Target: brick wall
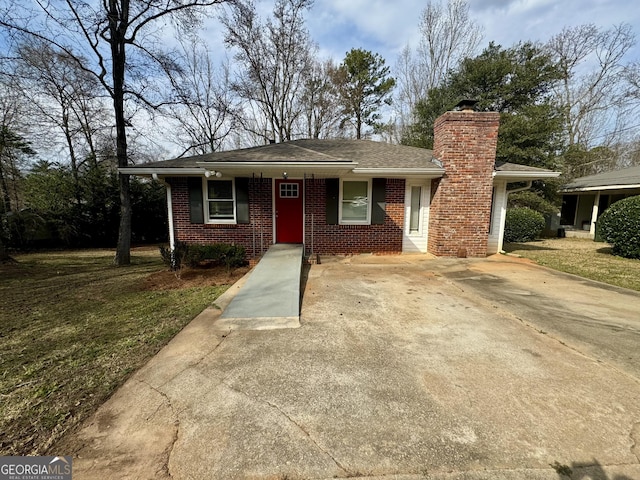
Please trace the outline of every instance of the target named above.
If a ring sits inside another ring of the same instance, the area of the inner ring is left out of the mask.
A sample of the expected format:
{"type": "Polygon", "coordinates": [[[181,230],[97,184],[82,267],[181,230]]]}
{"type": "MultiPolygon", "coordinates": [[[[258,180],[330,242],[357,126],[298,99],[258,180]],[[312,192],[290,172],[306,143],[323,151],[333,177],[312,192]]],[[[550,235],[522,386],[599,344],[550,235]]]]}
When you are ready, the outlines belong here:
{"type": "Polygon", "coordinates": [[[250,179],[249,188],[250,214],[251,224],[226,225],[222,224],[191,224],[189,213],[189,202],[187,178],[167,178],[172,190],[172,199],[175,236],[176,240],[191,243],[223,243],[242,244],[246,249],[248,257],[259,256],[266,251],[273,242],[272,185],[271,179],[250,179]]]}
{"type": "MultiPolygon", "coordinates": [[[[312,241],[314,254],[400,253],[402,249],[402,235],[404,220],[404,206],[405,180],[388,179],[386,185],[386,217],[383,225],[327,225],[325,214],[326,188],[324,179],[306,180],[305,189],[306,221],[305,228],[306,255],[311,253],[312,241]]],[[[172,190],[173,214],[176,240],[191,243],[211,243],[224,242],[244,245],[249,257],[258,256],[265,252],[274,241],[273,236],[272,188],[271,179],[251,180],[249,185],[250,215],[252,224],[234,225],[190,224],[187,178],[167,178],[172,190]]]]}
{"type": "Polygon", "coordinates": [[[386,183],[386,215],[384,224],[378,225],[327,225],[325,205],[326,199],[325,179],[306,180],[305,196],[306,208],[305,241],[306,253],[310,254],[312,246],[314,253],[321,254],[389,253],[400,253],[402,249],[402,236],[404,221],[404,207],[405,181],[401,179],[388,179],[386,183]]]}
{"type": "Polygon", "coordinates": [[[458,111],[445,113],[437,119],[434,125],[434,156],[441,161],[446,174],[432,185],[432,200],[430,208],[428,247],[429,252],[439,256],[465,256],[478,257],[486,255],[491,211],[491,203],[496,147],[499,123],[499,114],[491,112],[458,111]]]}

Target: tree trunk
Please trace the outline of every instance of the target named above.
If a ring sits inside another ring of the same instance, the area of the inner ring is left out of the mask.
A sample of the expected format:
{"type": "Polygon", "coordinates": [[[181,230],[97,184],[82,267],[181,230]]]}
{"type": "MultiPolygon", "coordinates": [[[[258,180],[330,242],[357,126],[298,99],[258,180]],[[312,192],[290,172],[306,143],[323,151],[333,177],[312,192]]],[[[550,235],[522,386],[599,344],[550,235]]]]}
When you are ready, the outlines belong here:
{"type": "Polygon", "coordinates": [[[0,264],[8,263],[12,263],[15,261],[9,256],[8,251],[2,239],[1,233],[0,235],[0,264]]]}
{"type": "Polygon", "coordinates": [[[3,172],[2,165],[0,165],[0,187],[3,193],[2,198],[2,209],[0,209],[0,213],[7,213],[11,211],[11,202],[10,193],[8,189],[8,184],[6,180],[5,176],[3,172]]]}
{"type": "Polygon", "coordinates": [[[120,212],[120,219],[118,241],[114,263],[119,266],[130,265],[130,251],[132,227],[131,217],[130,184],[130,179],[129,175],[120,173],[119,177],[120,199],[121,203],[120,212]]]}
{"type": "MultiPolygon", "coordinates": [[[[62,126],[67,144],[68,151],[69,151],[71,167],[72,171],[74,195],[76,202],[76,204],[79,208],[82,204],[82,198],[80,189],[79,170],[69,122],[68,112],[64,111],[62,119],[62,126]]],[[[66,110],[66,106],[62,108],[66,110]]]]}
{"type": "MultiPolygon", "coordinates": [[[[111,39],[110,43],[113,63],[113,95],[116,129],[116,152],[118,167],[128,167],[126,129],[126,121],[124,115],[124,86],[126,57],[125,52],[125,35],[128,24],[129,2],[125,0],[118,6],[118,0],[109,0],[110,18],[109,24],[111,39]]],[[[128,174],[119,173],[120,203],[120,219],[117,248],[114,260],[115,265],[122,266],[130,264],[131,227],[130,179],[128,174]]]]}
{"type": "MultiPolygon", "coordinates": [[[[12,258],[9,256],[8,251],[5,244],[3,239],[4,233],[4,224],[3,215],[9,211],[10,205],[10,199],[5,195],[2,196],[4,197],[2,204],[2,208],[0,208],[0,264],[11,262],[12,258]]],[[[6,193],[6,186],[4,180],[4,175],[3,177],[1,168],[0,167],[0,180],[2,180],[3,190],[6,193]]]]}

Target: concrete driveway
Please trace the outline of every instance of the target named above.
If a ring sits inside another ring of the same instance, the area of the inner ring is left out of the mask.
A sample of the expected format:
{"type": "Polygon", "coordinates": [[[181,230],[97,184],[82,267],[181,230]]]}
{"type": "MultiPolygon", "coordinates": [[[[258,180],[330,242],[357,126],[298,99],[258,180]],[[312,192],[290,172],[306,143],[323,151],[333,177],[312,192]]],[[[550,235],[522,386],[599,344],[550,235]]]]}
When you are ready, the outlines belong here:
{"type": "MultiPolygon", "coordinates": [[[[599,319],[620,315],[630,329],[639,329],[640,295],[616,289],[610,289],[504,257],[482,260],[431,260],[421,256],[372,257],[358,256],[311,267],[302,304],[301,328],[269,330],[218,330],[215,325],[220,310],[208,308],[129,381],[63,446],[74,455],[74,478],[283,479],[377,478],[405,480],[420,479],[557,479],[562,478],[619,480],[640,479],[640,382],[631,369],[570,344],[531,322],[537,311],[546,318],[560,299],[569,310],[575,298],[592,298],[599,319]],[[484,294],[483,287],[490,282],[501,287],[484,294]],[[515,312],[511,296],[519,296],[515,312]]],[[[576,302],[575,315],[585,308],[576,302]]]]}
{"type": "Polygon", "coordinates": [[[640,379],[640,311],[637,301],[639,294],[632,294],[627,290],[559,273],[552,276],[536,276],[541,269],[534,265],[519,264],[515,269],[513,262],[495,261],[501,257],[493,257],[493,261],[479,262],[467,269],[446,269],[442,273],[466,290],[471,290],[488,301],[538,329],[564,342],[595,359],[609,363],[640,379]]]}

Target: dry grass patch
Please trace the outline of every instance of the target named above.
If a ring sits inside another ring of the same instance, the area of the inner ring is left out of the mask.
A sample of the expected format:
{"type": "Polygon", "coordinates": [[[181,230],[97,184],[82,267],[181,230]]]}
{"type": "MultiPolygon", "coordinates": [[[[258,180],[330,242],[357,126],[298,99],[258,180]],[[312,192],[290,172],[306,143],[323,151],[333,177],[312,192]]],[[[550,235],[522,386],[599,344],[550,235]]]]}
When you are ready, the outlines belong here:
{"type": "Polygon", "coordinates": [[[166,275],[156,248],[133,251],[131,267],[112,267],[113,252],[105,250],[46,253],[14,256],[19,263],[0,266],[0,386],[0,455],[29,455],[49,453],[53,445],[65,432],[87,417],[121,385],[131,373],[140,367],[163,346],[196,315],[213,302],[243,272],[233,275],[210,272],[206,281],[186,282],[172,274],[166,275]],[[148,278],[163,278],[162,288],[154,288],[148,278]]]}
{"type": "Polygon", "coordinates": [[[528,243],[505,245],[505,251],[533,260],[537,263],[557,270],[614,285],[640,291],[640,260],[628,259],[611,255],[611,248],[608,244],[596,242],[586,239],[563,238],[561,239],[549,239],[528,243]]]}

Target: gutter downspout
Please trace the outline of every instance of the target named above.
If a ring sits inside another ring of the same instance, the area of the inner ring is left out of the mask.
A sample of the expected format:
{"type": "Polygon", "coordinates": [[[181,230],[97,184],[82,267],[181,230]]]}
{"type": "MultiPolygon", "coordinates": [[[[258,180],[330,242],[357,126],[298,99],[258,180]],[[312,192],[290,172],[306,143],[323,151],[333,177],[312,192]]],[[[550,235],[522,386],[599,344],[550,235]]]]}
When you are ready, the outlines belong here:
{"type": "Polygon", "coordinates": [[[512,193],[516,193],[522,191],[529,190],[532,186],[532,180],[529,180],[525,186],[510,190],[506,190],[507,198],[508,196],[508,195],[512,193]]]}

